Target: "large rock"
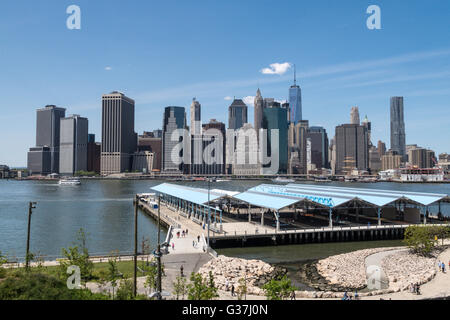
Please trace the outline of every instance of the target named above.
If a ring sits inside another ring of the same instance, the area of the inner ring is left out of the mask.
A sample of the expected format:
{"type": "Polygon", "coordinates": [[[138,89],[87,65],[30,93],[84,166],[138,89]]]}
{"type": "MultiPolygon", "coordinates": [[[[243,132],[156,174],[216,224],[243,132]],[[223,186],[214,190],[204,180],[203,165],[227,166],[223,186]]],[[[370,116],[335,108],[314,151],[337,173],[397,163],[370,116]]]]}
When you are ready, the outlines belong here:
{"type": "Polygon", "coordinates": [[[264,291],[260,287],[272,279],[284,273],[283,271],[259,260],[248,260],[228,257],[221,255],[214,259],[211,260],[200,268],[199,272],[204,278],[208,277],[210,270],[214,277],[216,286],[221,290],[225,290],[227,280],[229,284],[229,290],[231,290],[231,285],[234,285],[236,291],[238,288],[240,279],[245,278],[247,285],[247,294],[256,295],[264,295],[264,291]]]}

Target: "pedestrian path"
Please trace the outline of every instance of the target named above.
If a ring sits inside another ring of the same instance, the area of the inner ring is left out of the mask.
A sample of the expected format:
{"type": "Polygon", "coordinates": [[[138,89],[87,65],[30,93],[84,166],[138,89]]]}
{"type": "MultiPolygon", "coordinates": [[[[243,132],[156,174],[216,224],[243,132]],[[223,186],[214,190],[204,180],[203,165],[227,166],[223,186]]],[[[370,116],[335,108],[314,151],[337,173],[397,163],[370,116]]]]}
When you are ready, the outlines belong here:
{"type": "Polygon", "coordinates": [[[205,242],[200,234],[191,234],[189,229],[183,229],[188,230],[188,234],[184,236],[182,234],[183,230],[178,228],[174,228],[172,232],[172,236],[169,245],[169,254],[180,254],[197,253],[201,253],[205,247],[205,242]],[[179,233],[179,236],[176,234],[179,233]],[[197,240],[200,239],[200,241],[197,240]]]}
{"type": "Polygon", "coordinates": [[[381,299],[404,300],[413,300],[430,299],[434,299],[442,297],[450,297],[450,273],[449,269],[450,255],[450,248],[442,252],[437,259],[437,261],[443,261],[446,265],[446,272],[444,273],[438,270],[437,263],[436,264],[436,269],[438,271],[434,279],[425,284],[420,286],[421,295],[417,295],[409,292],[410,291],[404,291],[396,293],[370,297],[364,297],[363,299],[377,300],[381,299]]]}
{"type": "Polygon", "coordinates": [[[367,281],[370,288],[378,290],[385,289],[389,288],[389,281],[382,267],[382,262],[385,257],[398,253],[398,252],[408,250],[406,249],[401,249],[397,250],[392,250],[379,252],[366,257],[365,261],[367,281]]]}

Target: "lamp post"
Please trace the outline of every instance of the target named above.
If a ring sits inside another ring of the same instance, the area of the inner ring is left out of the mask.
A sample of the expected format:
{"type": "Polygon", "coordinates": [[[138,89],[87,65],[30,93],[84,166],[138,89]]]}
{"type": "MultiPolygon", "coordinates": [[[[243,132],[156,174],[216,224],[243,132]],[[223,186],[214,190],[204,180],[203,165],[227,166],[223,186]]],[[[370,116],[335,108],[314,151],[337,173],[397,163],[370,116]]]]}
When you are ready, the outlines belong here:
{"type": "Polygon", "coordinates": [[[210,199],[210,178],[208,178],[208,225],[207,242],[207,246],[209,250],[210,244],[210,226],[211,216],[210,199]]]}
{"type": "Polygon", "coordinates": [[[27,271],[29,267],[29,262],[30,254],[29,250],[30,244],[30,230],[31,222],[32,210],[36,208],[36,202],[29,202],[28,219],[27,239],[26,254],[26,267],[27,271]]]}
{"type": "Polygon", "coordinates": [[[133,281],[134,279],[133,294],[135,298],[137,295],[137,267],[138,247],[137,241],[138,239],[138,203],[139,199],[137,195],[135,197],[135,209],[134,216],[135,214],[134,233],[134,274],[133,281]]]}
{"type": "Polygon", "coordinates": [[[157,290],[159,294],[157,298],[159,299],[157,300],[162,300],[162,295],[161,297],[162,289],[162,282],[161,284],[162,276],[161,259],[162,253],[161,255],[160,235],[160,225],[161,227],[160,213],[161,197],[159,194],[158,201],[158,234],[157,247],[157,251],[155,255],[157,259],[157,290]]]}

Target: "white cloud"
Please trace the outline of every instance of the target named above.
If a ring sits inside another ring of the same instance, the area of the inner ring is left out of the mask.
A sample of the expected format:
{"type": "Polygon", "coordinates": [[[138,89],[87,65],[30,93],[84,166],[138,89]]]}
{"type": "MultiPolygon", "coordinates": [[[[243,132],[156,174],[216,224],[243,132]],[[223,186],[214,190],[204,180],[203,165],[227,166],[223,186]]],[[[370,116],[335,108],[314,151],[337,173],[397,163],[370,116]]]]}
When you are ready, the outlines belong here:
{"type": "Polygon", "coordinates": [[[229,96],[227,96],[223,98],[225,99],[223,100],[229,101],[233,100],[233,98],[229,96]]]}
{"type": "Polygon", "coordinates": [[[254,102],[255,96],[247,96],[242,99],[245,104],[249,106],[253,106],[254,104],[254,102]]]}
{"type": "Polygon", "coordinates": [[[291,67],[291,64],[287,62],[283,63],[275,63],[271,64],[269,68],[265,68],[261,70],[261,73],[264,74],[275,74],[282,75],[288,71],[291,67]]]}
{"type": "Polygon", "coordinates": [[[112,69],[112,67],[108,66],[106,67],[105,68],[106,71],[111,71],[112,69]]]}

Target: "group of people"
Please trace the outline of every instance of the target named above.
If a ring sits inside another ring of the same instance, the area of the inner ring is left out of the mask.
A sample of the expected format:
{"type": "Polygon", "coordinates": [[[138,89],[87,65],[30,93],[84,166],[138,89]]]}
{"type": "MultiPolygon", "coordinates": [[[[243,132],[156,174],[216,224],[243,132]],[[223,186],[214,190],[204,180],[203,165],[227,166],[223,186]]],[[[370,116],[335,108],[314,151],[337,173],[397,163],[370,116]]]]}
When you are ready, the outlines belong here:
{"type": "Polygon", "coordinates": [[[409,288],[411,293],[419,295],[421,294],[420,289],[420,285],[418,283],[412,284],[414,283],[411,283],[409,288]]]}
{"type": "MultiPolygon", "coordinates": [[[[235,288],[233,283],[231,286],[231,296],[234,297],[235,295],[235,288]]],[[[225,287],[225,291],[227,291],[228,292],[230,288],[229,287],[229,282],[230,281],[226,280],[225,287]]]]}
{"type": "MultiPolygon", "coordinates": [[[[350,295],[346,292],[345,292],[343,297],[342,300],[352,300],[352,296],[350,295]]],[[[353,296],[353,299],[356,300],[360,299],[359,298],[358,292],[356,290],[353,296]]]]}
{"type": "Polygon", "coordinates": [[[176,234],[178,239],[179,237],[180,239],[180,236],[184,238],[184,237],[188,235],[188,229],[184,230],[180,231],[182,232],[178,231],[176,234]]]}
{"type": "Polygon", "coordinates": [[[194,239],[192,243],[194,248],[197,248],[197,244],[200,243],[200,236],[197,236],[197,243],[194,239]]]}
{"type": "MultiPolygon", "coordinates": [[[[438,263],[438,267],[441,272],[445,273],[446,271],[446,266],[444,262],[439,261],[438,263]]],[[[449,262],[449,269],[450,267],[450,260],[449,262]]]]}

